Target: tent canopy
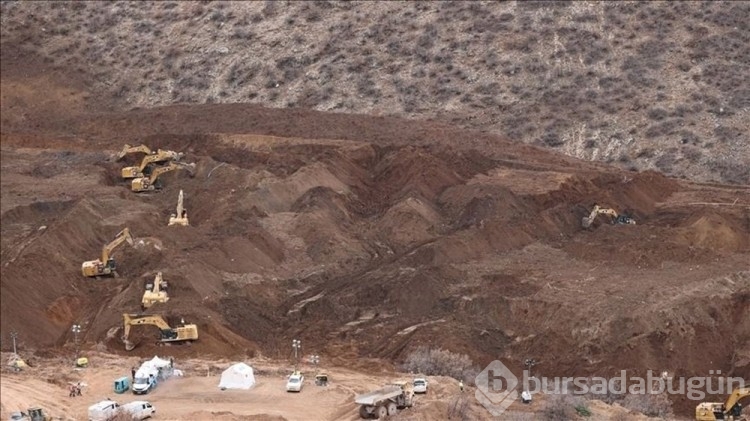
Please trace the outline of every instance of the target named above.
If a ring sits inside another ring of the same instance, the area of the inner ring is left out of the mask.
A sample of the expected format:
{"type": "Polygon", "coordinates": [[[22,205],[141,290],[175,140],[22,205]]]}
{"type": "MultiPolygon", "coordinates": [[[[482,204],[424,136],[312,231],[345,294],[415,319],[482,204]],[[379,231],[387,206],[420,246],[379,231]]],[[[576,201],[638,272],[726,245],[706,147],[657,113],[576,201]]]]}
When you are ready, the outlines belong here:
{"type": "Polygon", "coordinates": [[[252,368],[244,363],[236,363],[228,368],[222,373],[219,388],[224,389],[249,389],[255,384],[255,380],[252,368]]]}

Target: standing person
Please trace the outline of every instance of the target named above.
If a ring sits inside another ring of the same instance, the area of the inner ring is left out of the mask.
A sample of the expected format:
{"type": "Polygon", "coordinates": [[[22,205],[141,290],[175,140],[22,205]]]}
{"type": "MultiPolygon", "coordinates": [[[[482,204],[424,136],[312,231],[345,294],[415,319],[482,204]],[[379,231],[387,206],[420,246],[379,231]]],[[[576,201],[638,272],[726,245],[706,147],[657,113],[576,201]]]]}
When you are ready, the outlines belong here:
{"type": "Polygon", "coordinates": [[[135,367],[131,367],[131,369],[132,381],[134,382],[136,371],[135,367]]]}
{"type": "Polygon", "coordinates": [[[460,392],[464,392],[464,385],[462,380],[460,380],[459,384],[460,392]]]}
{"type": "Polygon", "coordinates": [[[170,357],[170,368],[173,368],[173,357],[170,357]]]}

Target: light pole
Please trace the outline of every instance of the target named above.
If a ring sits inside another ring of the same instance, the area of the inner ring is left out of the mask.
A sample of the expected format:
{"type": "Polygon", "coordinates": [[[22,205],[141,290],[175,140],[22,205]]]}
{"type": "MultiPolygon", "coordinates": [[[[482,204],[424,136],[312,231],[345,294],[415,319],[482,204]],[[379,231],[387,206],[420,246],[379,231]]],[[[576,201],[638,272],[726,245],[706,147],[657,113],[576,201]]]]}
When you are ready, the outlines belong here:
{"type": "Polygon", "coordinates": [[[81,331],[81,326],[75,323],[72,327],[72,331],[74,335],[75,353],[75,362],[77,362],[79,353],[79,348],[78,335],[81,331]]]}
{"type": "Polygon", "coordinates": [[[526,359],[524,363],[527,369],[529,378],[532,378],[532,374],[531,372],[532,368],[538,363],[533,359],[526,359]]]}
{"type": "Polygon", "coordinates": [[[19,334],[15,331],[11,331],[10,335],[12,340],[13,346],[13,352],[16,356],[17,355],[17,351],[16,342],[18,335],[19,334]]]}
{"type": "Polygon", "coordinates": [[[315,370],[317,373],[317,369],[319,361],[319,355],[314,355],[311,357],[312,363],[313,363],[315,367],[315,370]]]}
{"type": "Polygon", "coordinates": [[[300,350],[301,346],[301,341],[296,339],[293,339],[292,344],[294,350],[295,366],[295,372],[298,368],[298,351],[300,350]]]}

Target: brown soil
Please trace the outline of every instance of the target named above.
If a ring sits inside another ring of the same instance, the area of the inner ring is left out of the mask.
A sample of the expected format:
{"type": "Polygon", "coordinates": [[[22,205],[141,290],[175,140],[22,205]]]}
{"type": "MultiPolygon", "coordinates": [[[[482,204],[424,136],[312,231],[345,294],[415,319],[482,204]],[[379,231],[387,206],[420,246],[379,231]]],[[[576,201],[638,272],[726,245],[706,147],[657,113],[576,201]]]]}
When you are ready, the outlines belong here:
{"type": "MultiPolygon", "coordinates": [[[[426,344],[468,354],[480,365],[498,358],[520,370],[525,358],[536,358],[544,375],[583,375],[652,369],[688,376],[715,370],[750,378],[750,343],[750,187],[712,185],[673,180],[654,172],[629,172],[577,160],[487,134],[460,130],[440,123],[295,110],[276,110],[241,104],[182,106],[107,112],[85,90],[85,82],[49,74],[42,81],[18,71],[2,77],[3,94],[11,85],[15,100],[3,96],[0,171],[2,193],[1,330],[20,332],[20,346],[58,352],[72,341],[71,324],[84,325],[83,343],[125,355],[118,337],[123,312],[138,312],[143,282],[161,270],[171,287],[171,300],[148,311],[198,324],[201,338],[191,346],[171,346],[170,353],[178,357],[267,355],[286,358],[291,338],[300,338],[307,349],[333,359],[398,362],[415,346],[426,344]],[[119,166],[110,157],[126,142],[184,151],[197,168],[194,178],[177,171],[163,176],[164,190],[151,194],[134,194],[118,177],[119,166]],[[126,225],[136,237],[136,247],[117,249],[120,278],[97,281],[81,277],[80,262],[98,257],[102,245],[126,225]],[[587,231],[579,224],[595,202],[630,213],[639,223],[634,226],[611,225],[603,216],[587,231]],[[180,189],[184,189],[191,227],[166,227],[180,189]]],[[[148,356],[158,352],[150,328],[133,331],[140,343],[133,355],[148,356]]],[[[679,410],[689,412],[692,402],[680,402],[679,410]]]]}

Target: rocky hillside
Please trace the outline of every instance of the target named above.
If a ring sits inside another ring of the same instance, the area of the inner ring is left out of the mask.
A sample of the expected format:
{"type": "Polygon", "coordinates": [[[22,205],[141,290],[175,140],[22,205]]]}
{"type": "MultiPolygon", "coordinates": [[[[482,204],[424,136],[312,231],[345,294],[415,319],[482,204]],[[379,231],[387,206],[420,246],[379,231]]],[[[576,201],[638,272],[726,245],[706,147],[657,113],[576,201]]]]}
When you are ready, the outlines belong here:
{"type": "Polygon", "coordinates": [[[748,129],[750,98],[750,2],[512,2],[506,3],[438,2],[164,2],[2,2],[3,63],[11,62],[19,51],[32,52],[53,66],[75,70],[93,81],[102,98],[120,108],[149,107],[178,103],[254,103],[275,107],[305,107],[318,110],[434,119],[507,136],[512,139],[556,149],[573,156],[614,163],[628,169],[652,169],[695,180],[750,183],[748,129]]]}

